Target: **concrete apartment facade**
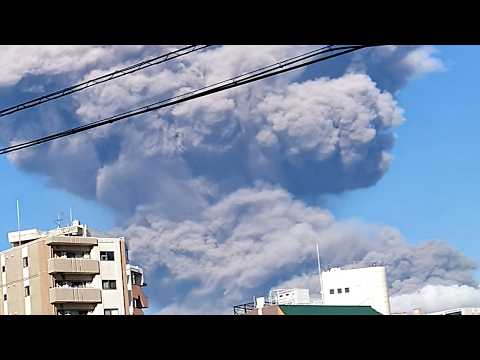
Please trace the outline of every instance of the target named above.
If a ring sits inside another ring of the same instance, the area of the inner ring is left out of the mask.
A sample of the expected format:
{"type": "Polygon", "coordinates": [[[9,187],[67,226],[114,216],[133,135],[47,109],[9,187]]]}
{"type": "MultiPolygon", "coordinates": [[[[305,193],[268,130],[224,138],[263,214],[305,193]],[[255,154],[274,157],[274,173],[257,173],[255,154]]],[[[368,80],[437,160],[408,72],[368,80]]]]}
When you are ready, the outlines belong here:
{"type": "Polygon", "coordinates": [[[140,267],[129,264],[125,238],[96,237],[91,235],[86,225],[81,225],[79,221],[74,221],[71,226],[43,232],[34,229],[7,234],[12,247],[0,253],[1,276],[0,281],[3,296],[0,315],[142,315],[144,308],[148,307],[148,301],[143,292],[144,280],[143,271],[140,267]]]}

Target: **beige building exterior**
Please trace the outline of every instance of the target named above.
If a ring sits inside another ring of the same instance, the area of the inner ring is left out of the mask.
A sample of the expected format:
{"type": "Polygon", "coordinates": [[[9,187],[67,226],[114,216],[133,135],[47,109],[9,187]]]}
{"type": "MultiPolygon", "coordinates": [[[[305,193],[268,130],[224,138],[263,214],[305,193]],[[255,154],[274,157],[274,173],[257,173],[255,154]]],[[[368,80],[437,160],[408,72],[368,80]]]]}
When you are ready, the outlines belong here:
{"type": "Polygon", "coordinates": [[[143,315],[143,309],[148,307],[148,301],[143,291],[144,283],[143,269],[128,263],[128,252],[124,238],[113,238],[92,236],[86,225],[81,225],[79,221],[74,221],[70,226],[43,232],[35,229],[9,233],[8,237],[12,247],[0,253],[1,276],[0,281],[3,296],[0,308],[0,315],[143,315]]]}

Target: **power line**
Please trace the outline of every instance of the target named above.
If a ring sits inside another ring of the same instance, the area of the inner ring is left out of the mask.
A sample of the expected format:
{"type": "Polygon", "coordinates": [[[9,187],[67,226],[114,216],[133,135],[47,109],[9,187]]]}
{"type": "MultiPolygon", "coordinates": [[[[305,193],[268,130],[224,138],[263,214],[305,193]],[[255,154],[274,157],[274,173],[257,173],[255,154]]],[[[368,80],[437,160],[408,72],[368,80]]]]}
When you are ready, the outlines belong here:
{"type": "Polygon", "coordinates": [[[126,112],[71,129],[0,149],[0,154],[5,154],[51,141],[119,121],[123,119],[150,112],[198,98],[253,82],[310,65],[368,47],[363,45],[357,46],[343,46],[335,47],[330,45],[310,52],[281,61],[271,65],[242,74],[227,80],[192,91],[166,99],[126,112]],[[328,55],[308,61],[304,61],[310,58],[318,56],[328,52],[335,52],[334,54],[328,55]]]}
{"type": "Polygon", "coordinates": [[[277,63],[246,73],[240,75],[196,90],[179,95],[139,108],[101,120],[64,131],[26,142],[0,149],[0,154],[8,153],[71,135],[118,121],[127,118],[149,112],[197,98],[255,81],[306,66],[364,48],[365,46],[348,46],[338,47],[329,46],[301,55],[281,61],[277,63]],[[308,62],[288,67],[287,66],[324,53],[339,50],[344,50],[342,52],[327,56],[308,62]],[[271,72],[277,68],[283,68],[275,72],[271,72]],[[225,84],[225,85],[214,87],[220,84],[225,84]],[[245,76],[249,74],[254,74],[246,77],[245,76]]]}
{"type": "Polygon", "coordinates": [[[191,45],[176,50],[135,64],[78,84],[41,96],[7,108],[0,110],[0,117],[15,113],[44,103],[50,101],[81,91],[93,86],[121,77],[128,75],[152,66],[157,65],[205,48],[212,45],[191,45]]]}

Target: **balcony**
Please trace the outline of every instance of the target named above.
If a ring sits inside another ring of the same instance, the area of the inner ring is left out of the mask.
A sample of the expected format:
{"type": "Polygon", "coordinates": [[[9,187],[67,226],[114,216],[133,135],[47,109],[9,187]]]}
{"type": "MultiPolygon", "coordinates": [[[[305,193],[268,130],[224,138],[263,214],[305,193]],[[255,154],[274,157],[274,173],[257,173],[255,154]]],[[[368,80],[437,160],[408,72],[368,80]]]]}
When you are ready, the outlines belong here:
{"type": "Polygon", "coordinates": [[[90,246],[94,246],[98,245],[98,241],[97,238],[88,237],[74,236],[53,236],[47,238],[45,243],[50,246],[55,245],[65,245],[90,246]]]}
{"type": "Polygon", "coordinates": [[[50,289],[50,304],[69,303],[101,303],[101,290],[93,288],[64,288],[56,287],[50,289]]]}
{"type": "Polygon", "coordinates": [[[61,273],[84,274],[99,274],[100,272],[99,261],[91,259],[65,258],[52,258],[48,260],[48,274],[61,273]]]}
{"type": "Polygon", "coordinates": [[[134,300],[134,306],[136,302],[136,307],[140,309],[149,307],[149,302],[142,289],[139,285],[133,285],[132,288],[132,296],[134,300]]]}

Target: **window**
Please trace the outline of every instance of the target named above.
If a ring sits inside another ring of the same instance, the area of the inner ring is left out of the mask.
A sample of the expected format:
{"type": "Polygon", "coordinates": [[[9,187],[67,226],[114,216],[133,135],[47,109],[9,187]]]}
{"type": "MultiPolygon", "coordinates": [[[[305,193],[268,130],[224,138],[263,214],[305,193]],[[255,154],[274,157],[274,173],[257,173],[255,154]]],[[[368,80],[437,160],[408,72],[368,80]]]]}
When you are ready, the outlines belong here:
{"type": "Polygon", "coordinates": [[[132,272],[132,281],[133,285],[137,285],[141,286],[142,284],[142,278],[141,274],[134,272],[132,272]]]}
{"type": "Polygon", "coordinates": [[[103,261],[114,261],[114,252],[112,251],[101,251],[100,254],[100,260],[103,261]]]}
{"type": "Polygon", "coordinates": [[[68,288],[85,288],[90,286],[91,282],[84,281],[80,280],[55,280],[55,287],[68,288]]]}
{"type": "Polygon", "coordinates": [[[341,294],[342,293],[342,289],[340,288],[338,288],[337,291],[338,294],[341,294]]]}
{"type": "Polygon", "coordinates": [[[66,253],[65,251],[61,251],[55,250],[54,253],[54,257],[63,258],[61,257],[66,257],[66,253]]]}
{"type": "Polygon", "coordinates": [[[5,266],[2,266],[2,272],[5,272],[5,266]]]}
{"type": "Polygon", "coordinates": [[[28,257],[25,257],[21,260],[23,260],[23,265],[24,269],[26,267],[28,267],[28,257]]]}
{"type": "Polygon", "coordinates": [[[54,252],[54,257],[65,258],[90,258],[90,254],[89,252],[81,251],[69,251],[57,250],[55,251],[54,252]]]}
{"type": "Polygon", "coordinates": [[[102,288],[106,290],[111,289],[116,289],[116,280],[103,280],[102,283],[102,288]]]}
{"type": "Polygon", "coordinates": [[[105,309],[104,311],[104,315],[118,315],[118,309],[105,309]]]}
{"type": "Polygon", "coordinates": [[[30,288],[29,286],[25,286],[24,289],[24,296],[26,297],[30,296],[30,288]]]}
{"type": "Polygon", "coordinates": [[[350,291],[350,289],[349,288],[345,288],[345,293],[349,293],[350,291]]]}
{"type": "Polygon", "coordinates": [[[84,310],[58,310],[57,315],[88,315],[88,311],[84,310]]]}
{"type": "Polygon", "coordinates": [[[7,294],[4,294],[3,297],[4,301],[7,301],[7,294]]]}
{"type": "Polygon", "coordinates": [[[142,309],[142,305],[140,299],[141,298],[134,298],[133,300],[133,304],[134,308],[141,309],[142,309]]]}
{"type": "Polygon", "coordinates": [[[330,294],[334,294],[334,289],[330,289],[330,294]]]}

